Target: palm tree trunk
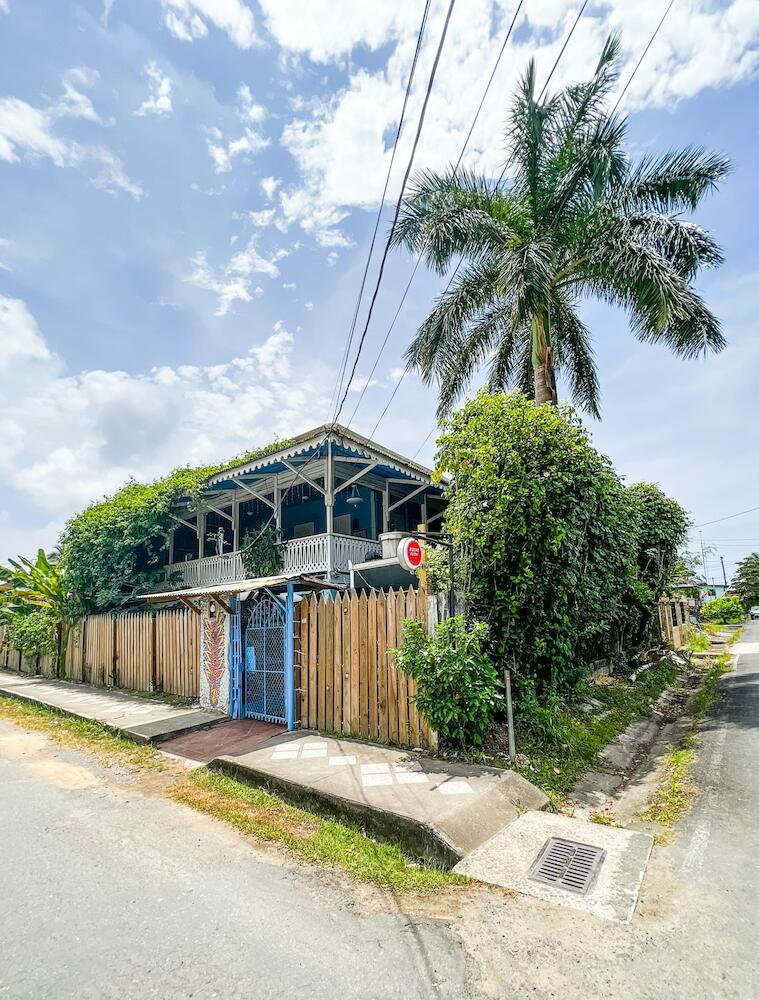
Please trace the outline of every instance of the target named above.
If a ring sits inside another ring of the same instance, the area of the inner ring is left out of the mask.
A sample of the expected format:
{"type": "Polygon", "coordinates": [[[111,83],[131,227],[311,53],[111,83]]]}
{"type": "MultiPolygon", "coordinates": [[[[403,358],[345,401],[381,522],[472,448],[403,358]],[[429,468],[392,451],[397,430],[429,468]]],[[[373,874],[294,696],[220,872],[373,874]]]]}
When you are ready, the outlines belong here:
{"type": "Polygon", "coordinates": [[[549,325],[548,318],[536,313],[532,321],[532,351],[534,398],[537,406],[546,403],[557,404],[553,359],[553,353],[550,346],[548,329],[549,325]]]}

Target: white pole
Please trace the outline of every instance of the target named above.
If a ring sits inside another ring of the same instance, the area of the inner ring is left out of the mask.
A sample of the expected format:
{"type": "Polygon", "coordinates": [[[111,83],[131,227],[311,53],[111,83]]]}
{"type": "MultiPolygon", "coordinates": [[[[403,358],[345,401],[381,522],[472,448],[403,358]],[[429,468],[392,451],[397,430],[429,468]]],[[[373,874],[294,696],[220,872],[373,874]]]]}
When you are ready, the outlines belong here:
{"type": "Polygon", "coordinates": [[[511,675],[509,670],[507,670],[505,676],[507,711],[509,750],[510,761],[512,765],[515,763],[516,753],[511,691],[511,675]]]}

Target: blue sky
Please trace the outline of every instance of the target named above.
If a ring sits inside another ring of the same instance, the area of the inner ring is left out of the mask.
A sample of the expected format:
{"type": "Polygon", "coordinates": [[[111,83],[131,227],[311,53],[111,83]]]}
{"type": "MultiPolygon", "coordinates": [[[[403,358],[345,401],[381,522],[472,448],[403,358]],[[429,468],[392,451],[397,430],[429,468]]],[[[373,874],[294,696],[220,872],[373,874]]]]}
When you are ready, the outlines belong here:
{"type": "MultiPolygon", "coordinates": [[[[179,464],[211,461],[325,422],[376,213],[423,3],[346,0],[87,0],[75,2],[0,0],[0,559],[54,542],[68,515],[132,477],[152,478],[179,464]]],[[[591,302],[584,311],[593,332],[603,392],[603,420],[589,423],[595,441],[628,480],[653,480],[686,505],[698,524],[759,504],[759,467],[752,439],[759,415],[757,314],[759,262],[755,235],[759,5],[751,0],[678,0],[625,97],[634,155],[695,142],[729,154],[736,167],[721,191],[704,205],[696,220],[716,233],[726,250],[726,265],[698,281],[725,326],[729,347],[720,357],[686,363],[631,338],[625,317],[591,302]]],[[[439,168],[457,158],[515,5],[511,0],[458,0],[415,163],[439,168]]],[[[547,74],[579,7],[561,0],[527,0],[467,151],[465,164],[495,174],[500,171],[500,135],[506,100],[531,54],[547,74]]],[[[556,85],[588,76],[607,32],[622,32],[625,80],[665,8],[664,0],[590,2],[552,80],[556,85]]],[[[351,426],[370,433],[398,379],[404,350],[441,283],[420,270],[351,426]]],[[[433,428],[434,396],[413,377],[406,378],[375,436],[405,454],[415,454],[433,428]]],[[[390,262],[343,419],[350,418],[414,264],[398,253],[390,262]]],[[[707,526],[711,573],[759,546],[759,514],[707,526]]],[[[408,120],[415,123],[447,3],[434,0],[408,120]]],[[[411,138],[401,141],[389,197],[396,197],[411,138]]],[[[434,433],[418,456],[432,462],[434,433]]]]}

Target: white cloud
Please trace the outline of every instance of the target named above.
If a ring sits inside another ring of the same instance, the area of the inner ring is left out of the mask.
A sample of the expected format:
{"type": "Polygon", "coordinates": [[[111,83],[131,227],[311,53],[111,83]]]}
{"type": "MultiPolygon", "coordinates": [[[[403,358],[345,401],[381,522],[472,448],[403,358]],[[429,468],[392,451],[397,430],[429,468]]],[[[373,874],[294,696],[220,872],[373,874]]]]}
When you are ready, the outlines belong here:
{"type": "MultiPolygon", "coordinates": [[[[371,209],[377,204],[389,163],[393,135],[416,42],[418,12],[398,0],[377,5],[354,4],[351,0],[314,0],[306,6],[295,0],[261,0],[269,29],[284,48],[322,61],[343,60],[357,46],[392,45],[390,55],[377,70],[349,67],[347,86],[323,99],[293,104],[295,115],[283,128],[282,143],[296,160],[302,182],[280,195],[285,218],[315,236],[322,245],[341,246],[340,221],[351,208],[371,209]]],[[[759,5],[748,0],[727,0],[719,6],[699,0],[681,0],[673,8],[624,98],[626,108],[671,108],[705,88],[726,87],[750,78],[759,68],[759,5]]],[[[456,161],[471,123],[474,106],[492,69],[514,6],[501,0],[473,0],[455,9],[415,161],[418,167],[441,168],[456,161]]],[[[555,60],[577,11],[574,0],[540,0],[526,5],[468,146],[466,165],[495,175],[502,165],[503,118],[507,102],[531,55],[537,59],[539,87],[555,60]]],[[[607,34],[619,31],[625,49],[619,72],[626,81],[662,15],[659,5],[610,0],[581,19],[551,83],[554,88],[588,77],[607,34]]],[[[444,11],[444,4],[431,15],[406,118],[411,127],[417,120],[444,11]]],[[[408,161],[414,129],[407,126],[400,142],[388,197],[395,200],[403,165],[408,161]]]]}
{"type": "Polygon", "coordinates": [[[244,249],[234,254],[218,273],[210,266],[205,252],[198,252],[190,259],[194,270],[184,279],[187,283],[208,291],[214,292],[217,296],[217,307],[215,312],[216,316],[226,316],[237,301],[246,303],[263,294],[263,289],[259,286],[253,287],[253,274],[264,274],[273,279],[279,276],[278,262],[288,255],[289,251],[282,248],[275,251],[268,257],[261,254],[257,248],[255,235],[249,241],[244,249]]]}
{"type": "Polygon", "coordinates": [[[102,124],[102,119],[95,110],[90,98],[78,88],[92,88],[100,78],[98,72],[88,67],[76,67],[67,71],[62,77],[63,93],[49,109],[48,113],[52,118],[69,117],[84,119],[95,123],[102,124]]]}
{"type": "MultiPolygon", "coordinates": [[[[333,374],[311,358],[305,370],[294,371],[294,362],[303,356],[295,348],[295,338],[281,322],[249,349],[215,365],[165,366],[134,375],[123,371],[91,370],[75,375],[67,373],[61,360],[53,354],[24,302],[0,296],[0,478],[10,488],[19,491],[57,523],[92,500],[119,487],[129,477],[152,478],[184,463],[197,464],[217,460],[264,442],[302,430],[314,422],[313,412],[327,409],[333,374]]],[[[0,545],[12,556],[18,549],[17,537],[6,531],[5,518],[0,510],[0,545]]],[[[40,536],[25,538],[26,552],[50,541],[42,527],[40,536]]]]}
{"type": "Polygon", "coordinates": [[[253,226],[262,228],[271,225],[276,215],[275,208],[249,212],[248,217],[253,226]]]}
{"type": "Polygon", "coordinates": [[[339,254],[335,251],[331,251],[327,256],[327,264],[331,267],[335,265],[339,258],[339,254]]]}
{"type": "Polygon", "coordinates": [[[172,102],[171,98],[172,84],[171,78],[167,75],[162,74],[155,61],[151,61],[145,67],[143,72],[149,82],[149,95],[134,113],[138,116],[145,116],[149,114],[165,115],[172,113],[172,102]]]}
{"type": "Polygon", "coordinates": [[[112,9],[115,3],[115,0],[103,0],[103,7],[101,15],[101,23],[107,27],[109,17],[112,9]]]}
{"type": "Polygon", "coordinates": [[[296,290],[298,285],[294,282],[286,282],[281,285],[282,289],[287,290],[296,290]]]}
{"type": "Polygon", "coordinates": [[[249,86],[243,84],[238,88],[236,114],[244,126],[242,134],[235,139],[226,139],[220,129],[216,127],[208,128],[207,148],[214,163],[216,174],[231,171],[233,159],[257,152],[269,145],[269,140],[262,135],[256,127],[267,115],[264,107],[254,102],[249,86]]]}
{"type": "Polygon", "coordinates": [[[323,62],[346,55],[360,44],[375,49],[402,33],[407,33],[418,28],[419,12],[412,4],[386,1],[375,4],[364,4],[351,0],[310,0],[306,5],[300,0],[259,0],[267,21],[267,27],[282,47],[293,52],[306,54],[314,60],[323,62]]]}
{"type": "Polygon", "coordinates": [[[280,179],[271,176],[264,178],[260,181],[260,185],[268,201],[272,201],[275,192],[281,183],[280,179]]]}
{"type": "Polygon", "coordinates": [[[308,311],[313,311],[314,307],[314,305],[313,301],[309,300],[307,300],[304,304],[305,309],[308,311]]]}
{"type": "Polygon", "coordinates": [[[8,0],[0,0],[0,12],[9,13],[9,7],[8,0]]]}
{"type": "Polygon", "coordinates": [[[208,24],[226,32],[235,45],[243,49],[249,48],[257,42],[253,14],[249,7],[240,0],[162,0],[165,25],[177,39],[188,42],[205,37],[208,32],[208,24]]]}
{"type": "Polygon", "coordinates": [[[56,167],[67,168],[83,166],[96,169],[91,179],[96,187],[111,194],[126,193],[137,201],[143,194],[141,186],[129,178],[119,157],[105,146],[83,144],[58,135],[54,130],[60,118],[74,117],[102,124],[89,98],[79,90],[76,86],[92,86],[99,76],[93,71],[82,67],[67,71],[63,78],[64,94],[44,108],[38,108],[18,98],[10,97],[0,98],[0,161],[19,163],[24,159],[32,162],[47,157],[56,167]]]}

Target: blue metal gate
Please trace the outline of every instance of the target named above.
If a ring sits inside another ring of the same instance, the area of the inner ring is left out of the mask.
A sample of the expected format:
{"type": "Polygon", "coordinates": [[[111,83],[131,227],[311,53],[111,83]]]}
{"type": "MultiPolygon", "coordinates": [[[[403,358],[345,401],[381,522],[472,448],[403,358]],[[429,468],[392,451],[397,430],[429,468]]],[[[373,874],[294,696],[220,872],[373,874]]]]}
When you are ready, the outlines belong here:
{"type": "Polygon", "coordinates": [[[272,595],[262,592],[252,599],[243,620],[244,630],[244,669],[242,689],[242,713],[243,717],[284,724],[288,722],[286,690],[286,627],[288,617],[285,604],[272,595]]]}

